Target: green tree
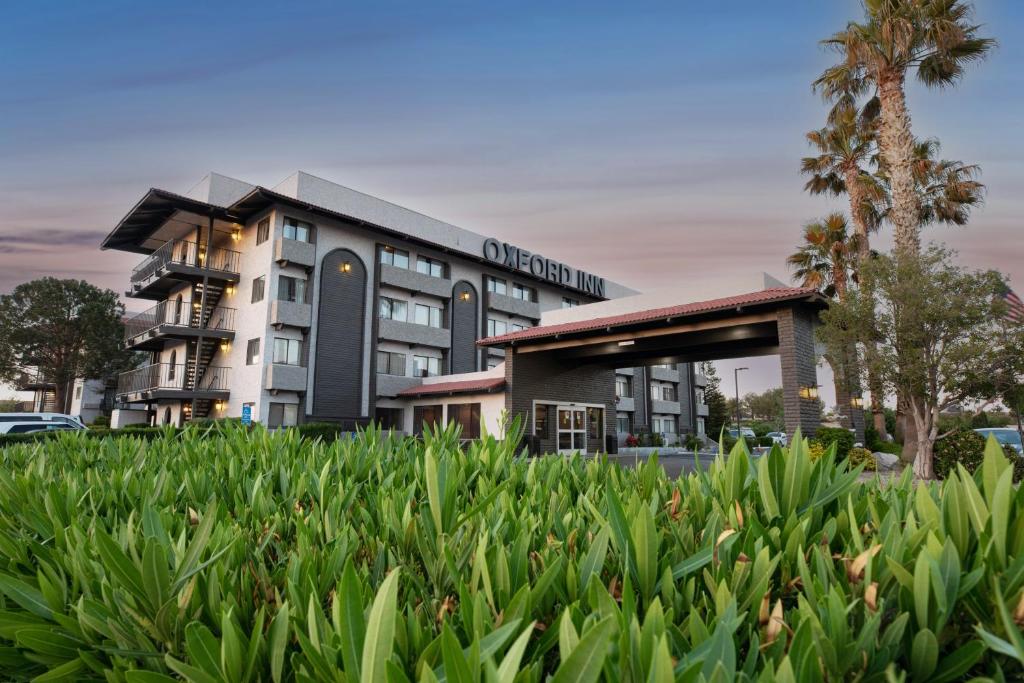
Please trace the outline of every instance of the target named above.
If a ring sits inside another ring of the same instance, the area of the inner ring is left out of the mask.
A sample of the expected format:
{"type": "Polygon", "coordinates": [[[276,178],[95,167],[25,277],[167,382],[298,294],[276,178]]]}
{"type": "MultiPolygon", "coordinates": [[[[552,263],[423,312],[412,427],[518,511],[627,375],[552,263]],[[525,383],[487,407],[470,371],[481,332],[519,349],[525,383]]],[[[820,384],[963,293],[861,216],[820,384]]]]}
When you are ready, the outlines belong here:
{"type": "Polygon", "coordinates": [[[999,396],[993,381],[1019,343],[1020,330],[1006,332],[1004,323],[1005,303],[1000,294],[1004,285],[998,272],[970,272],[951,263],[951,253],[934,245],[919,255],[881,256],[867,264],[861,277],[870,282],[874,296],[867,296],[860,290],[852,291],[845,302],[835,302],[824,314],[820,336],[831,351],[860,348],[859,368],[867,367],[861,340],[869,330],[876,334],[878,355],[870,361],[890,391],[907,397],[908,418],[913,420],[916,444],[914,471],[921,478],[934,478],[933,449],[939,434],[939,412],[947,406],[999,396]]]}
{"type": "Polygon", "coordinates": [[[136,355],[124,349],[122,318],[125,310],[114,291],[100,289],[82,280],[63,280],[47,277],[18,285],[11,294],[0,296],[0,381],[15,382],[22,373],[34,371],[56,385],[56,404],[64,407],[69,383],[76,378],[100,378],[134,367],[136,355]]]}
{"type": "Polygon", "coordinates": [[[780,426],[784,420],[784,406],[783,391],[780,386],[761,393],[748,393],[743,399],[746,408],[754,420],[759,419],[780,426]]]}
{"type": "Polygon", "coordinates": [[[972,22],[973,5],[962,0],[863,0],[864,17],[862,22],[851,22],[842,30],[822,43],[839,54],[840,62],[827,69],[814,83],[815,89],[841,106],[852,107],[856,97],[869,93],[878,110],[878,152],[889,179],[891,202],[889,219],[893,225],[897,253],[915,253],[920,249],[921,199],[914,172],[915,144],[905,90],[908,72],[928,87],[952,86],[963,77],[967,64],[986,57],[996,41],[978,35],[980,27],[972,22]]]}
{"type": "Polygon", "coordinates": [[[830,298],[844,299],[849,288],[856,249],[856,240],[849,237],[846,219],[843,214],[837,212],[828,215],[822,220],[810,223],[804,227],[803,240],[797,250],[787,258],[787,263],[792,269],[801,286],[817,289],[830,298]]]}
{"type": "Polygon", "coordinates": [[[718,376],[713,363],[709,361],[700,363],[699,372],[707,378],[707,384],[705,388],[705,403],[708,407],[708,416],[706,420],[706,434],[713,439],[717,439],[730,419],[727,407],[727,401],[721,390],[721,380],[718,376]]]}

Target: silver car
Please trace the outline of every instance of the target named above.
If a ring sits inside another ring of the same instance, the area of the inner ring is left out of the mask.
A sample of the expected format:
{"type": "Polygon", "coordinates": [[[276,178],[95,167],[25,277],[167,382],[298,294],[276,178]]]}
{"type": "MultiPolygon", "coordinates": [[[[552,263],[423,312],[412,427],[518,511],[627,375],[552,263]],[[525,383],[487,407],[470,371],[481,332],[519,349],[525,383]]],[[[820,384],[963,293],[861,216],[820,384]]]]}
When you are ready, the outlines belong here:
{"type": "Polygon", "coordinates": [[[773,443],[777,444],[781,446],[786,446],[788,443],[788,438],[785,432],[769,432],[765,436],[772,439],[773,443]]]}
{"type": "Polygon", "coordinates": [[[995,436],[996,440],[1002,445],[1011,447],[1019,454],[1024,455],[1024,445],[1022,442],[1021,434],[1014,428],[981,428],[973,430],[987,439],[990,435],[995,436]]]}

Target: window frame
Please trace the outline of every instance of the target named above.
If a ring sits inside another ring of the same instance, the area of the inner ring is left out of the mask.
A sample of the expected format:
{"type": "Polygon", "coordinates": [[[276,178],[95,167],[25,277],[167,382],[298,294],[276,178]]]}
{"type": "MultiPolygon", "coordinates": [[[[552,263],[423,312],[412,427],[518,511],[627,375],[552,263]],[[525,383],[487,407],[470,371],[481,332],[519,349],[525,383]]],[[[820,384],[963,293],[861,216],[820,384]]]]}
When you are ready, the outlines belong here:
{"type": "Polygon", "coordinates": [[[260,362],[260,354],[261,338],[248,339],[246,350],[246,366],[258,365],[260,362]]]}
{"type": "Polygon", "coordinates": [[[376,370],[377,374],[383,374],[393,376],[406,376],[407,368],[407,354],[401,352],[397,352],[382,350],[377,350],[377,366],[376,370]],[[396,366],[400,364],[400,372],[395,372],[396,366]],[[386,357],[386,361],[382,363],[382,357],[386,357]],[[401,357],[400,361],[396,361],[396,357],[401,357]]]}
{"type": "Polygon", "coordinates": [[[534,288],[528,285],[524,285],[513,281],[511,297],[520,300],[528,302],[535,302],[536,300],[534,288]]]}
{"type": "Polygon", "coordinates": [[[382,295],[383,296],[379,296],[378,311],[379,318],[383,320],[391,320],[403,322],[408,322],[408,302],[404,300],[382,295]],[[401,304],[400,308],[404,310],[404,316],[399,318],[395,316],[396,308],[396,304],[401,304]],[[384,314],[385,303],[389,312],[388,316],[384,314]]]}
{"type": "Polygon", "coordinates": [[[314,227],[313,223],[288,216],[284,216],[282,227],[282,238],[309,244],[313,242],[314,227]],[[305,238],[301,239],[299,236],[299,229],[305,230],[305,238]],[[293,230],[293,236],[288,236],[289,228],[293,230]],[[290,225],[289,221],[293,222],[290,225]]]}
{"type": "Polygon", "coordinates": [[[279,274],[277,293],[277,300],[303,304],[308,303],[308,282],[305,278],[301,278],[289,275],[279,274]],[[282,296],[283,293],[291,295],[287,297],[282,296]]]}
{"type": "Polygon", "coordinates": [[[272,362],[275,365],[286,365],[290,366],[301,367],[302,359],[302,341],[285,337],[274,337],[274,344],[272,362]],[[282,361],[278,360],[279,356],[279,346],[284,342],[286,360],[282,361]],[[295,362],[291,362],[293,352],[294,348],[295,362]]]}
{"type": "Polygon", "coordinates": [[[257,303],[261,302],[265,299],[266,281],[266,277],[264,274],[252,279],[251,303],[257,303]]]}
{"type": "Polygon", "coordinates": [[[487,320],[487,337],[493,337],[503,335],[508,333],[508,322],[506,321],[489,317],[487,320]],[[504,327],[504,331],[498,331],[498,326],[499,324],[504,327]]]}
{"type": "Polygon", "coordinates": [[[426,356],[414,354],[412,368],[413,372],[413,376],[417,378],[442,376],[443,372],[441,365],[442,359],[434,356],[426,356]],[[418,361],[426,361],[425,365],[427,373],[425,375],[420,372],[423,368],[418,368],[418,361]],[[436,372],[431,372],[431,366],[436,366],[436,372]]]}
{"type": "Polygon", "coordinates": [[[269,240],[270,232],[270,217],[265,217],[258,222],[256,228],[256,244],[257,246],[262,244],[269,240]]]}
{"type": "Polygon", "coordinates": [[[507,280],[495,276],[487,275],[487,291],[494,294],[498,294],[504,296],[508,296],[508,285],[507,280]],[[500,283],[500,292],[498,288],[500,283]]]}
{"type": "Polygon", "coordinates": [[[429,304],[415,303],[413,311],[413,323],[437,329],[443,329],[443,308],[429,304]],[[420,322],[420,311],[425,309],[425,313],[427,322],[420,322]]]}
{"type": "Polygon", "coordinates": [[[444,279],[445,275],[446,267],[444,262],[426,256],[418,255],[416,259],[416,272],[432,277],[444,279]],[[421,265],[425,266],[425,270],[421,270],[421,265]],[[435,267],[437,272],[435,273],[435,267]]]}
{"type": "Polygon", "coordinates": [[[382,264],[389,265],[394,267],[408,270],[410,263],[410,256],[407,250],[400,249],[387,245],[383,245],[380,250],[379,261],[382,264]],[[395,262],[397,257],[401,257],[404,261],[404,265],[395,262]]]}

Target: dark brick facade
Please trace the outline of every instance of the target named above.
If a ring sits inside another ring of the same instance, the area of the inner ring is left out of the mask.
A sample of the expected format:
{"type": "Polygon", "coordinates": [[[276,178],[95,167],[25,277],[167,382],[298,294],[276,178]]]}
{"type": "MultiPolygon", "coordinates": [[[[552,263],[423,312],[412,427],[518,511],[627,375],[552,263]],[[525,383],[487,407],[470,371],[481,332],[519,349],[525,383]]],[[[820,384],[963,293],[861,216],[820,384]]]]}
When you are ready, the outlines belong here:
{"type": "Polygon", "coordinates": [[[818,385],[815,361],[815,343],[814,330],[816,319],[814,312],[792,308],[785,308],[778,311],[779,348],[784,400],[784,414],[787,433],[791,435],[799,428],[804,436],[813,436],[820,424],[820,413],[817,401],[800,398],[800,388],[818,385]]]}
{"type": "MultiPolygon", "coordinates": [[[[599,404],[604,406],[605,436],[615,434],[615,407],[614,368],[594,365],[571,366],[549,353],[517,353],[516,349],[509,347],[506,351],[505,364],[506,388],[505,401],[509,417],[520,415],[529,435],[533,424],[531,412],[534,400],[563,402],[567,404],[599,404]]],[[[555,441],[554,414],[549,417],[550,427],[540,441],[541,452],[553,452],[558,449],[555,441]]],[[[591,451],[605,449],[605,443],[601,443],[597,448],[587,448],[591,451]]]]}

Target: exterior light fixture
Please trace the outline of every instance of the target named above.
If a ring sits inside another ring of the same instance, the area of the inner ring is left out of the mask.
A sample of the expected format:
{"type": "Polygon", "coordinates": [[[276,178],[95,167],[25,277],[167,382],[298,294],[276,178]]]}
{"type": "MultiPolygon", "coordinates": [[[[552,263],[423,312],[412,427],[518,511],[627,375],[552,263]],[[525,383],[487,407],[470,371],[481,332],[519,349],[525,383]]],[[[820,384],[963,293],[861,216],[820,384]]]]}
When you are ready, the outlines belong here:
{"type": "Polygon", "coordinates": [[[200,302],[195,302],[194,300],[193,304],[192,304],[194,309],[199,309],[201,306],[200,302]]]}
{"type": "Polygon", "coordinates": [[[859,409],[863,408],[863,398],[860,396],[853,396],[850,400],[850,405],[855,408],[859,409]]]}
{"type": "Polygon", "coordinates": [[[221,342],[220,347],[221,351],[225,351],[224,352],[228,351],[229,347],[229,343],[226,340],[221,342]]]}
{"type": "Polygon", "coordinates": [[[237,288],[233,285],[228,285],[225,291],[227,295],[231,295],[235,294],[237,288]]]}
{"type": "Polygon", "coordinates": [[[236,228],[233,232],[231,236],[232,240],[237,241],[241,239],[241,230],[236,228]]]}
{"type": "Polygon", "coordinates": [[[622,341],[618,342],[618,346],[623,347],[627,346],[631,346],[635,344],[635,340],[624,340],[626,341],[622,341]]]}
{"type": "Polygon", "coordinates": [[[799,392],[800,398],[808,400],[813,400],[818,398],[818,387],[815,385],[808,385],[806,386],[801,386],[799,392]]]}
{"type": "Polygon", "coordinates": [[[352,267],[351,263],[346,261],[342,263],[339,267],[340,272],[347,273],[351,272],[352,267]]]}
{"type": "Polygon", "coordinates": [[[467,291],[463,291],[459,296],[462,301],[469,301],[471,298],[471,294],[467,291]]]}

